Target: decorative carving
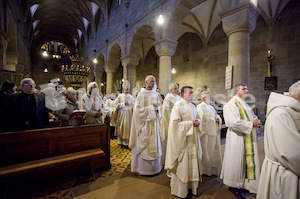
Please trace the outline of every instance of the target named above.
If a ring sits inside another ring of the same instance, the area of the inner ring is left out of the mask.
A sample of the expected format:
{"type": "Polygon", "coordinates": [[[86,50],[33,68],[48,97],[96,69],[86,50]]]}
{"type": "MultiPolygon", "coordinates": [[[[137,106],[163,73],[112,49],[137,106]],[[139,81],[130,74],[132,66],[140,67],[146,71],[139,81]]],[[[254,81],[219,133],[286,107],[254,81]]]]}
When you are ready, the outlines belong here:
{"type": "Polygon", "coordinates": [[[257,9],[250,3],[244,3],[239,5],[220,13],[220,15],[222,19],[222,23],[224,31],[227,35],[229,35],[234,32],[239,31],[249,31],[250,33],[255,29],[256,23],[257,18],[259,13],[257,9]]]}
{"type": "Polygon", "coordinates": [[[122,65],[125,66],[130,66],[128,65],[133,66],[134,66],[134,67],[138,65],[139,63],[139,57],[133,56],[125,56],[121,58],[122,65]]]}
{"type": "Polygon", "coordinates": [[[117,68],[113,65],[108,64],[104,66],[104,69],[106,73],[114,73],[115,72],[117,68]]]}
{"type": "Polygon", "coordinates": [[[173,56],[176,50],[176,49],[178,42],[170,39],[165,39],[160,41],[159,41],[154,44],[155,46],[156,53],[160,56],[173,56]]]}

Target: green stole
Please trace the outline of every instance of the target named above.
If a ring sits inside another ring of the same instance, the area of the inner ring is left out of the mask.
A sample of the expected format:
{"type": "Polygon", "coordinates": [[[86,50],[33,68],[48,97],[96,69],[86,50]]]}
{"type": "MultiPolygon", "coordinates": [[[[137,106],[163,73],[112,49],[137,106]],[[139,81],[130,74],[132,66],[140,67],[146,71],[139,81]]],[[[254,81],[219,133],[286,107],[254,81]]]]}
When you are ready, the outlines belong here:
{"type": "MultiPolygon", "coordinates": [[[[252,133],[243,135],[244,137],[244,152],[245,150],[244,159],[244,164],[245,174],[245,178],[251,180],[256,180],[255,173],[254,153],[253,140],[252,133]]],[[[248,121],[250,121],[250,120],[246,111],[239,101],[235,98],[232,98],[231,101],[234,102],[237,107],[238,107],[240,115],[240,119],[248,121]]]]}

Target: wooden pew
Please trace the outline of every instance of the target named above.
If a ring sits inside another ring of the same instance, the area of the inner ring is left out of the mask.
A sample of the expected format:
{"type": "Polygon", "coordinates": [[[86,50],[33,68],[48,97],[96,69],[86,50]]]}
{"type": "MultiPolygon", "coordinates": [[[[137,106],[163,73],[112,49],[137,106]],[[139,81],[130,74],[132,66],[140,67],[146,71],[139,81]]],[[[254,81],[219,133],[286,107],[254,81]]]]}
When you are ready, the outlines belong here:
{"type": "Polygon", "coordinates": [[[110,168],[110,156],[109,135],[110,127],[106,124],[94,124],[92,125],[84,125],[76,127],[71,126],[43,129],[30,130],[26,131],[0,133],[0,184],[5,184],[10,179],[12,182],[17,177],[21,178],[38,179],[43,179],[52,178],[69,172],[75,174],[75,175],[84,170],[89,170],[95,178],[94,172],[96,168],[104,170],[110,168]]]}

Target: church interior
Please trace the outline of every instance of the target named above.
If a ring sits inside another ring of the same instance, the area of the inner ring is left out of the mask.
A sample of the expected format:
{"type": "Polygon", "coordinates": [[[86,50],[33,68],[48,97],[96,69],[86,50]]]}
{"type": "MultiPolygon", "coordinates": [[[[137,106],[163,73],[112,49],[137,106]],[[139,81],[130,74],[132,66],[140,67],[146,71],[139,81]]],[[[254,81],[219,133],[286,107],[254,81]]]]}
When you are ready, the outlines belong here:
{"type": "MultiPolygon", "coordinates": [[[[58,79],[66,87],[72,86],[86,89],[89,83],[95,81],[103,95],[122,91],[122,82],[129,80],[132,90],[143,88],[146,75],[155,75],[157,85],[163,95],[169,93],[169,83],[177,83],[179,87],[193,86],[195,94],[195,101],[204,87],[210,91],[215,103],[222,107],[233,95],[231,90],[235,84],[247,83],[251,97],[248,104],[255,107],[255,112],[260,120],[265,121],[264,108],[271,92],[284,93],[294,83],[300,79],[300,19],[300,1],[296,0],[85,0],[0,0],[0,84],[8,80],[16,83],[18,89],[21,89],[20,82],[25,77],[33,78],[37,86],[49,83],[54,79],[58,79]]],[[[165,171],[150,177],[140,176],[130,172],[131,150],[118,147],[116,140],[110,139],[107,150],[110,165],[105,171],[83,177],[60,179],[45,187],[30,187],[33,191],[26,192],[24,184],[20,190],[21,195],[11,195],[18,198],[76,198],[80,199],[103,198],[177,198],[170,194],[169,181],[165,171]]],[[[235,198],[218,177],[204,177],[198,196],[189,196],[189,198],[235,198]]],[[[259,147],[261,165],[264,157],[263,144],[263,128],[261,128],[259,147]]],[[[223,153],[226,140],[221,139],[223,153]]],[[[255,198],[255,194],[247,194],[247,198],[255,198]]]]}

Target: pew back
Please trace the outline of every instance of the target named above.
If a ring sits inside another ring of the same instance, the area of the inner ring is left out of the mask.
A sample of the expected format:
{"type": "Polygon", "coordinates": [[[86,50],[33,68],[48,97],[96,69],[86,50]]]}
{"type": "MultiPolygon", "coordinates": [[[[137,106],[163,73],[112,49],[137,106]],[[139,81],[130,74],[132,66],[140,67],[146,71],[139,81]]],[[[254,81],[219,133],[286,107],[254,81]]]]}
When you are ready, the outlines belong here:
{"type": "Polygon", "coordinates": [[[109,126],[105,124],[93,124],[91,125],[84,125],[75,127],[71,126],[42,129],[38,129],[18,132],[8,132],[0,134],[0,167],[46,158],[93,149],[102,149],[106,155],[100,159],[94,168],[106,167],[110,167],[109,132],[109,126]]]}

